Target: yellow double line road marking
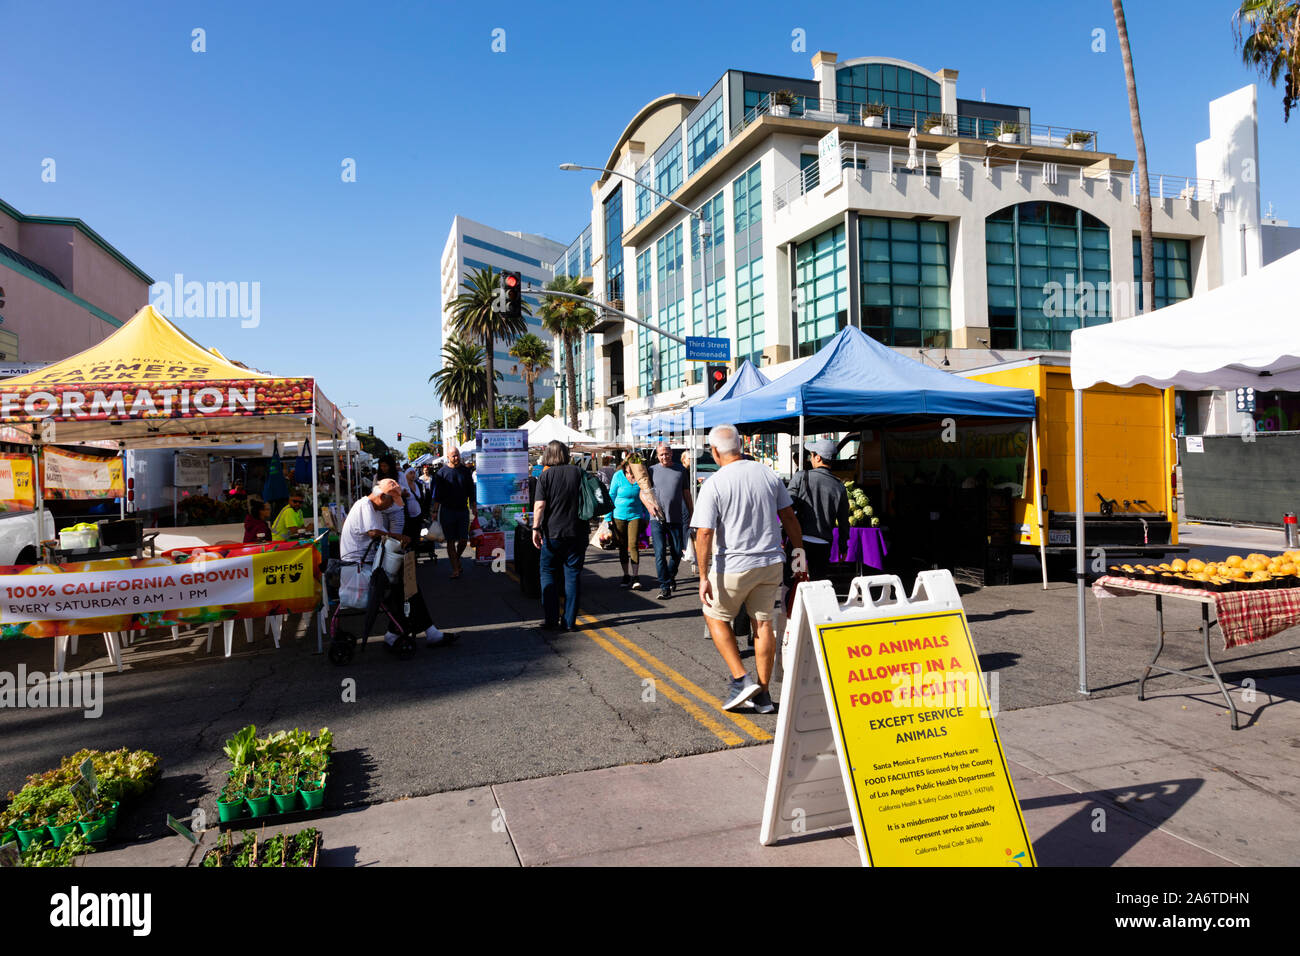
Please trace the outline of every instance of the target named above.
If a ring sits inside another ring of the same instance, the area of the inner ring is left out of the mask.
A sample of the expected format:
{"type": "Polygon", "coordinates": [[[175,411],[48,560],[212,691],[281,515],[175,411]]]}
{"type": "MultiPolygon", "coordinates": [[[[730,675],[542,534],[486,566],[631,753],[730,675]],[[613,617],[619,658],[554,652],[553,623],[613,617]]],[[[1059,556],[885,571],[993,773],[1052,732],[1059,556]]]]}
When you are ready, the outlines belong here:
{"type": "Polygon", "coordinates": [[[589,627],[581,631],[640,677],[653,680],[657,690],[684,709],[690,716],[730,747],[747,742],[736,730],[742,731],[754,740],[763,741],[772,740],[772,735],[744,716],[723,710],[721,701],[617,631],[609,627],[600,626],[598,621],[589,615],[580,615],[578,620],[589,627]],[[643,666],[614,644],[617,643],[633,653],[661,673],[662,677],[643,666]],[[715,714],[734,725],[735,730],[716,719],[715,714]],[[690,699],[686,694],[695,697],[703,706],[690,699]],[[669,681],[677,683],[676,689],[669,681]],[[601,637],[598,631],[609,638],[601,637]]]}

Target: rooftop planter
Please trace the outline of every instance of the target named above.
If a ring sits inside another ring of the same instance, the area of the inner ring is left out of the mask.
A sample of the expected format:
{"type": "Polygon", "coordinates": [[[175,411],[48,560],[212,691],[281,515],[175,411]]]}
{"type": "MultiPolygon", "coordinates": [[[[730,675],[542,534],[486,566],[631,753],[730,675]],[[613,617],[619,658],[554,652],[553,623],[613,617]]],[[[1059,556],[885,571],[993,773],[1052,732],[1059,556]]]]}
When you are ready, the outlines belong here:
{"type": "Polygon", "coordinates": [[[771,95],[771,115],[775,116],[786,117],[790,116],[790,108],[795,102],[796,96],[793,91],[787,89],[775,90],[771,95]]]}
{"type": "Polygon", "coordinates": [[[1021,126],[1016,123],[1008,123],[1004,122],[997,127],[997,139],[999,143],[1017,143],[1021,130],[1021,126]]]}
{"type": "Polygon", "coordinates": [[[1082,150],[1094,139],[1094,133],[1087,131],[1073,131],[1065,137],[1066,146],[1071,149],[1082,150]]]}
{"type": "Polygon", "coordinates": [[[881,128],[886,114],[886,108],[883,104],[867,103],[862,106],[861,111],[862,122],[864,126],[874,128],[881,128]]]}

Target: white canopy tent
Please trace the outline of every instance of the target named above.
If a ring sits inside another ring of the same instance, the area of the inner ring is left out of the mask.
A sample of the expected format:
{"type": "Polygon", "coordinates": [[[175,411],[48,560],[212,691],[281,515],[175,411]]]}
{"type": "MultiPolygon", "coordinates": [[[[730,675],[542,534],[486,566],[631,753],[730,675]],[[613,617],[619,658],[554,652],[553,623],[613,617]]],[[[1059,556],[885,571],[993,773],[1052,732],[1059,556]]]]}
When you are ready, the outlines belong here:
{"type": "Polygon", "coordinates": [[[1078,594],[1079,690],[1086,695],[1085,552],[1083,503],[1082,390],[1102,382],[1122,387],[1141,384],[1195,390],[1252,387],[1261,390],[1300,391],[1300,327],[1295,300],[1300,282],[1300,252],[1291,253],[1254,273],[1206,293],[1140,317],[1072,332],[1071,376],[1074,393],[1077,588],[1078,594]]]}
{"type": "Polygon", "coordinates": [[[587,447],[598,446],[603,444],[590,435],[573,429],[549,414],[538,421],[525,423],[523,428],[528,431],[528,443],[530,447],[542,447],[554,440],[560,441],[571,447],[587,447]]]}

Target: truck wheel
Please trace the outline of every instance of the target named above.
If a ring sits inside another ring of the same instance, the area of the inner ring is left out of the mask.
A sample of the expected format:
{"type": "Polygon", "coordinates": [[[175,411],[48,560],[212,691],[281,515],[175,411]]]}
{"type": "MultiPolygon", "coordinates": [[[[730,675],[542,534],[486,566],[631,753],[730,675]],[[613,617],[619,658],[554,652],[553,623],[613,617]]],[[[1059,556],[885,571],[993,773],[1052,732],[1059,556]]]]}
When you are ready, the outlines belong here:
{"type": "Polygon", "coordinates": [[[16,560],[16,564],[21,565],[33,565],[37,563],[37,557],[35,549],[29,546],[23,549],[19,554],[16,560]]]}

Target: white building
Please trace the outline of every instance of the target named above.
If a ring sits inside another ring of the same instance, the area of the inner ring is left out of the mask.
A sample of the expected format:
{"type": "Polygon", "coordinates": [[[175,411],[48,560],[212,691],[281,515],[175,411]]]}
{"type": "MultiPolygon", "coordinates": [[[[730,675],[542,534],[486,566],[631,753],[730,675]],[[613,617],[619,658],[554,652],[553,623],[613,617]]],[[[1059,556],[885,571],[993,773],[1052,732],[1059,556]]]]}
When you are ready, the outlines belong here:
{"type": "MultiPolygon", "coordinates": [[[[616,140],[592,189],[591,240],[594,295],[675,334],[727,337],[733,358],[771,367],[811,354],[848,322],[909,355],[956,369],[1067,349],[1071,330],[1136,314],[1139,218],[1133,162],[1102,150],[1093,131],[1041,122],[1029,107],[959,98],[956,72],[877,56],[839,61],[835,53],[818,52],[809,79],[728,70],[704,96],[665,95],[641,107],[616,140]],[[701,245],[697,220],[641,186],[669,195],[710,222],[712,238],[701,245]]],[[[683,346],[605,314],[578,357],[580,426],[605,439],[628,435],[630,419],[687,406],[705,395],[702,363],[685,362],[683,346]]],[[[1197,149],[1197,175],[1151,176],[1156,259],[1154,297],[1157,308],[1221,284],[1232,185],[1202,170],[1223,168],[1236,146],[1212,142],[1197,149]]]]}
{"type": "MultiPolygon", "coordinates": [[[[440,312],[441,342],[446,344],[452,337],[447,306],[461,292],[463,279],[474,270],[489,267],[496,271],[519,271],[526,287],[540,287],[554,277],[556,264],[565,253],[564,244],[537,235],[502,231],[460,216],[455,216],[442,254],[440,266],[440,312]]],[[[494,365],[503,377],[497,384],[498,395],[527,410],[527,387],[522,371],[508,354],[510,343],[498,342],[494,351],[494,365]]],[[[455,436],[460,426],[460,418],[455,409],[445,407],[442,411],[443,435],[449,438],[455,436]]],[[[554,391],[548,384],[553,375],[545,372],[534,384],[534,393],[538,405],[554,391]]],[[[550,337],[542,328],[539,320],[535,316],[524,318],[529,330],[550,344],[550,337]]],[[[524,299],[536,313],[537,297],[525,295],[524,299]]]]}

